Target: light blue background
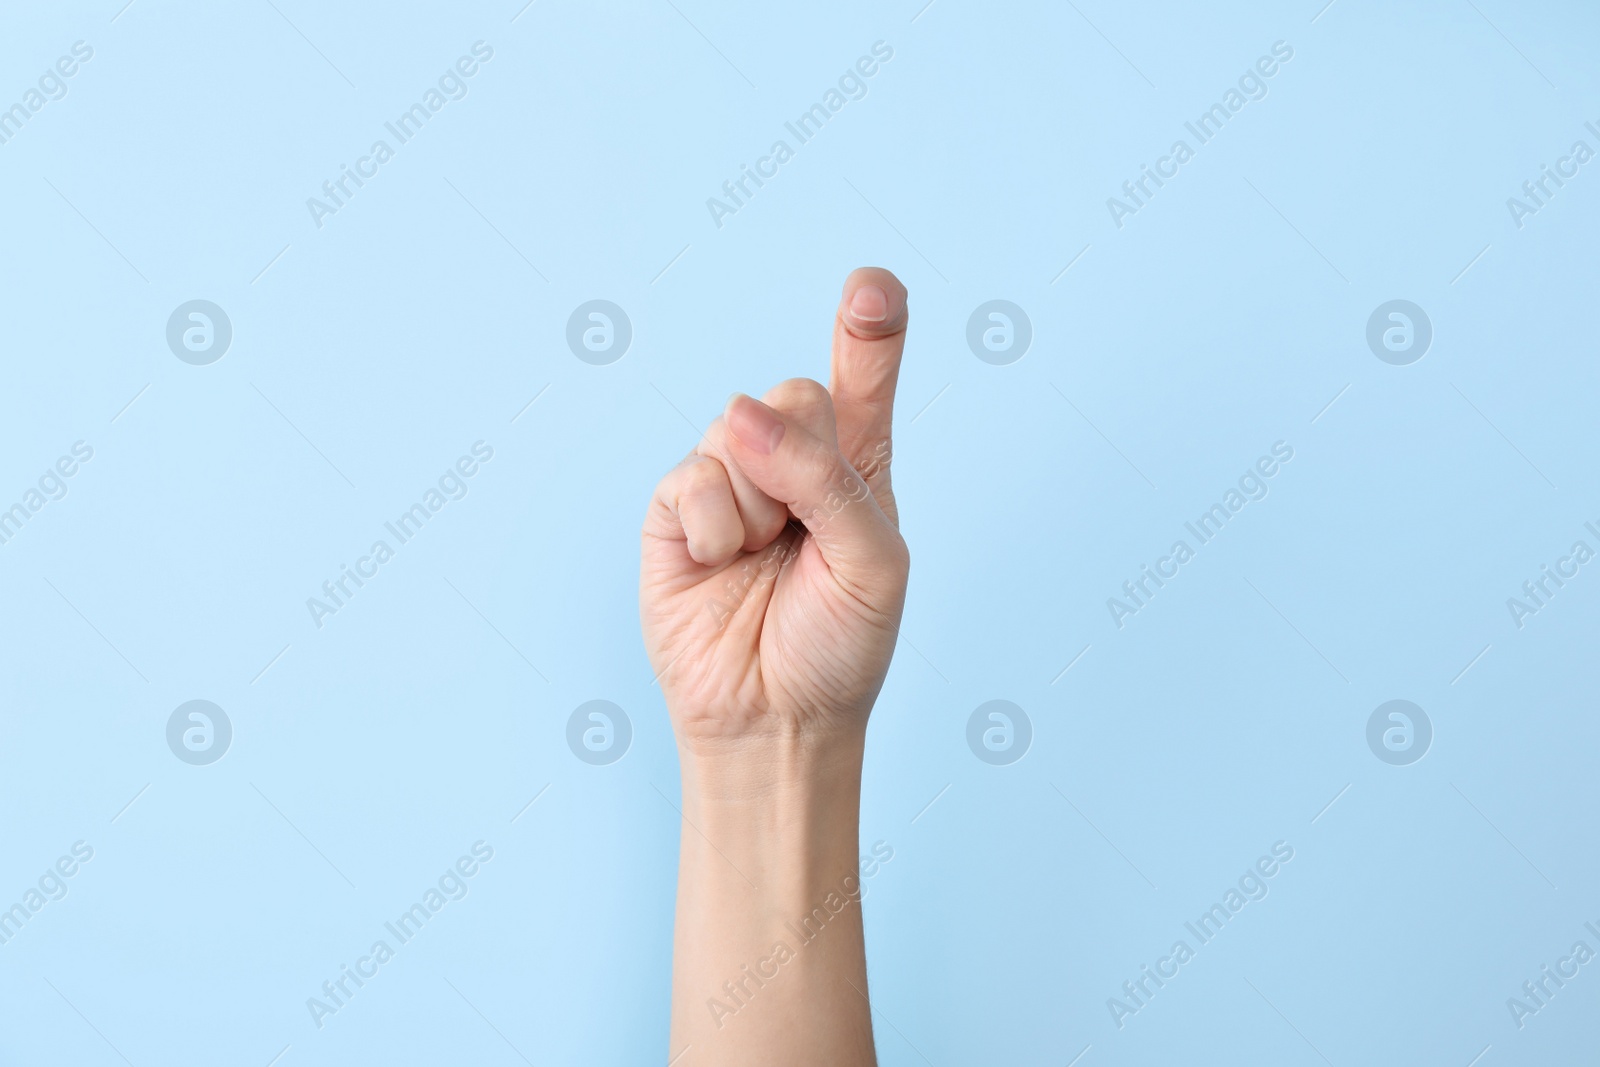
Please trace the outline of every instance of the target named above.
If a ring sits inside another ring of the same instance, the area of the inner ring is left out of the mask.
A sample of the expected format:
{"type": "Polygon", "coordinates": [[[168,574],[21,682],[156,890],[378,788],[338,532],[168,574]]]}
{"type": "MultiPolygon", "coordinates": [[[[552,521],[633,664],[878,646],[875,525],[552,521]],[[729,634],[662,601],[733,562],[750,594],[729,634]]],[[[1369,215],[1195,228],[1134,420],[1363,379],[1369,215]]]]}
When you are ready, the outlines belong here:
{"type": "Polygon", "coordinates": [[[1594,344],[1600,162],[1590,164],[1519,230],[1505,203],[1600,121],[1600,14],[1576,2],[1017,4],[464,3],[438,6],[104,2],[6,6],[0,18],[0,106],[9,106],[80,39],[95,55],[0,151],[0,508],[82,439],[95,456],[0,552],[0,906],[10,905],[79,839],[95,856],[0,952],[0,1063],[18,1064],[666,1063],[678,783],[672,736],[637,633],[637,528],[652,485],[735,391],[823,374],[838,284],[859,263],[892,267],[912,291],[895,464],[914,572],[902,643],[870,730],[861,838],[893,846],[865,901],[876,1030],[884,1064],[1548,1064],[1587,1062],[1600,1032],[1600,963],[1591,963],[1519,1031],[1505,1003],[1600,921],[1595,700],[1600,564],[1590,564],[1519,631],[1505,602],[1600,520],[1594,344]],[[320,1031],[306,1002],[480,838],[495,858],[320,1031]],[[1124,629],[1105,603],[1280,439],[1295,457],[1124,629]],[[479,439],[495,458],[321,630],[304,605],[479,439]],[[881,39],[894,59],[736,215],[715,227],[704,203],[881,39]],[[1295,859],[1123,1029],[1106,1005],[1278,840],[1295,859]],[[304,204],[480,39],[495,57],[320,230],[304,204]],[[1120,230],[1105,203],[1281,39],[1295,56],[1120,230]],[[1367,315],[1393,297],[1421,304],[1436,334],[1420,363],[1391,367],[1366,348],[1367,315]],[[168,314],[196,297],[226,308],[235,338],[220,363],[190,367],[165,346],[168,314]],[[1393,697],[1418,702],[1436,730],[1424,760],[1390,767],[1366,747],[1367,716],[1393,697]],[[597,697],[626,708],[635,737],[621,762],[590,767],[566,748],[567,715],[597,697]],[[1020,763],[989,767],[966,748],[967,715],[996,697],[1024,707],[1035,737],[1020,763]],[[626,308],[635,340],[612,366],[581,363],[564,344],[567,315],[594,297],[626,308]],[[991,367],[966,348],[966,317],[995,297],[1023,306],[1036,335],[1020,362],[991,367]],[[196,697],[225,708],[235,737],[220,763],[189,767],[166,748],[167,716],[196,697]]]}

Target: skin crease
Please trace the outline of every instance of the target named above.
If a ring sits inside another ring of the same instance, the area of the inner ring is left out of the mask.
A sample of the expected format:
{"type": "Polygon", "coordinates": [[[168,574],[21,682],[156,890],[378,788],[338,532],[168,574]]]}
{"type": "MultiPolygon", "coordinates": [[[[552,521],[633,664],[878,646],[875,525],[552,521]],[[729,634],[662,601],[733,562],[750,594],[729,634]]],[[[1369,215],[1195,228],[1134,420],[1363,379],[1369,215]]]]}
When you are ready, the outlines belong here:
{"type": "Polygon", "coordinates": [[[736,1064],[873,1064],[873,1052],[857,879],[860,776],[867,718],[882,686],[898,634],[910,563],[889,480],[892,407],[907,324],[906,288],[887,270],[861,267],[847,278],[835,320],[830,385],[800,378],[783,382],[758,401],[737,393],[692,453],[662,479],[648,510],[642,534],[640,605],[645,643],[672,718],[683,774],[683,817],[675,946],[671,1049],[676,1066],[736,1064]]]}

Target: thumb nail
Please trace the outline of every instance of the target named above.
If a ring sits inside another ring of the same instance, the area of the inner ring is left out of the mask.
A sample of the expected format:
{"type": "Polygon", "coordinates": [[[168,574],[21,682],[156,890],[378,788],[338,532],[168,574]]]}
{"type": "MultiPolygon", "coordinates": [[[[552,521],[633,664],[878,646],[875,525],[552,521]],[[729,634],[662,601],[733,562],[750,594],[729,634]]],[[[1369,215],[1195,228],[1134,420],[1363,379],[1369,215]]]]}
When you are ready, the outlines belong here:
{"type": "Polygon", "coordinates": [[[862,323],[871,324],[883,322],[888,316],[888,296],[884,289],[876,285],[868,284],[862,286],[853,294],[849,307],[851,316],[862,323]]]}
{"type": "Polygon", "coordinates": [[[785,425],[781,418],[769,407],[742,393],[736,393],[731,396],[725,412],[726,424],[735,437],[748,449],[761,455],[770,455],[775,451],[785,432],[785,425]]]}

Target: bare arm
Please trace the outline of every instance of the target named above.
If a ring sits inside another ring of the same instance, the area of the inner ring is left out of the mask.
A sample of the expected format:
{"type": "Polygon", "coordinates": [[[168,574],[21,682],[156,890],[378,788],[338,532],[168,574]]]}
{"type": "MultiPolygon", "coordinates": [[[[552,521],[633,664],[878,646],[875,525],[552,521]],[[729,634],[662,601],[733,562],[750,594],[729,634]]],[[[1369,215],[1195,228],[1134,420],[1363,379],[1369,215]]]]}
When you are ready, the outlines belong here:
{"type": "Polygon", "coordinates": [[[860,748],[818,754],[797,743],[789,752],[763,754],[758,772],[711,767],[686,768],[674,962],[671,1055],[691,1046],[680,1065],[768,1063],[867,1065],[875,1063],[869,1012],[856,848],[861,759],[860,748]]]}
{"type": "Polygon", "coordinates": [[[848,278],[835,323],[831,386],[792,378],[758,401],[736,394],[694,453],[662,480],[644,525],[640,609],[647,647],[661,679],[681,753],[683,815],[674,963],[671,1049],[676,1066],[825,1063],[845,1067],[874,1064],[861,915],[857,835],[865,725],[886,673],[897,635],[909,563],[889,483],[890,420],[906,325],[905,290],[889,272],[865,267],[848,278]]]}

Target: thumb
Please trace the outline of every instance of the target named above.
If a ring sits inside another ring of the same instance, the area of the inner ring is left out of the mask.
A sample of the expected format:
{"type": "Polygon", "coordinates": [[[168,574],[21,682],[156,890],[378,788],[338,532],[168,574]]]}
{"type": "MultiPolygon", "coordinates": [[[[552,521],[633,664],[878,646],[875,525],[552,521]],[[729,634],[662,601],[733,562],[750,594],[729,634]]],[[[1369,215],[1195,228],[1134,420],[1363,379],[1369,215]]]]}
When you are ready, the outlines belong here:
{"type": "Polygon", "coordinates": [[[759,490],[785,504],[815,538],[824,559],[840,579],[863,593],[889,593],[903,588],[908,567],[908,555],[902,538],[876,501],[866,483],[841,454],[835,442],[818,437],[797,418],[743,394],[733,394],[724,413],[732,459],[759,490]]]}

